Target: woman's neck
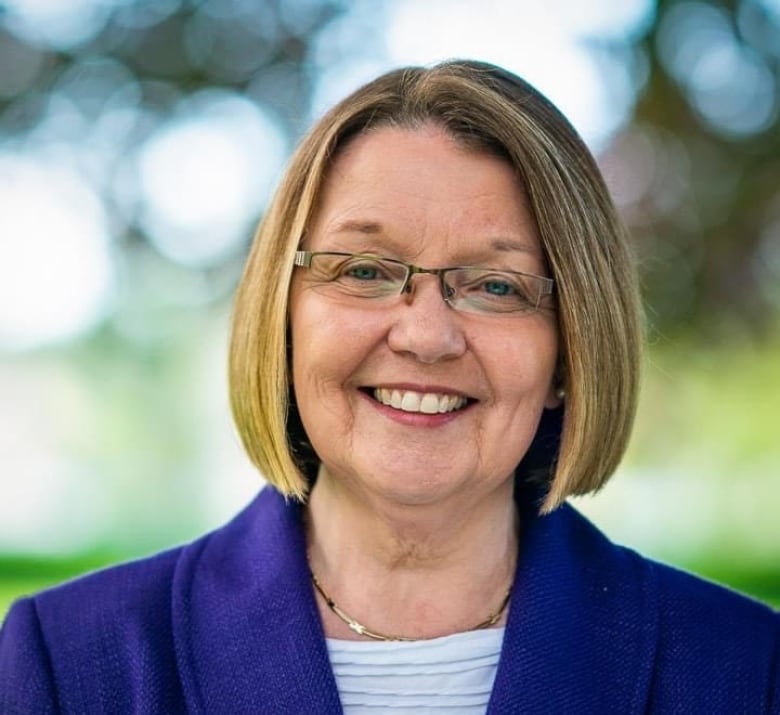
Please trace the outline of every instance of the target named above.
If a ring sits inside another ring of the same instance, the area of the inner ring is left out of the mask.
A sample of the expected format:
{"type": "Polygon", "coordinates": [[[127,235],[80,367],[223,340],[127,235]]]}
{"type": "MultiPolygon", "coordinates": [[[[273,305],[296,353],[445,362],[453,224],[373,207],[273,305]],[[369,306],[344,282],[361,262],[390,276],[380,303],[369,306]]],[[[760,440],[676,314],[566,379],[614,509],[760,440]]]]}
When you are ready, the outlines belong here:
{"type": "MultiPolygon", "coordinates": [[[[476,503],[415,506],[382,503],[359,498],[326,474],[321,474],[310,496],[307,511],[307,538],[311,568],[339,608],[372,630],[391,635],[419,638],[435,637],[470,629],[494,613],[499,607],[513,579],[518,549],[518,524],[509,483],[505,493],[488,494],[476,503]]],[[[332,613],[320,595],[317,599],[327,636],[338,638],[359,638],[332,613]]]]}

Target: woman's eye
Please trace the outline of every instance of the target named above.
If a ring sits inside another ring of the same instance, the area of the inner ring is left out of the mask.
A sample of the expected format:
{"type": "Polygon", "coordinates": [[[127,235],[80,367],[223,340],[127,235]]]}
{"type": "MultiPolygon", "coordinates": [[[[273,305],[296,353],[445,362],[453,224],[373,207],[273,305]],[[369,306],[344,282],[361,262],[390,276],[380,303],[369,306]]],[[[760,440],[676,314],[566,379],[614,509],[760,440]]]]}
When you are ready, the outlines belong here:
{"type": "Polygon", "coordinates": [[[481,276],[468,287],[464,294],[469,296],[472,301],[480,302],[485,305],[489,305],[496,309],[524,309],[531,303],[528,288],[520,278],[514,279],[513,277],[493,274],[481,276]]]}
{"type": "Polygon", "coordinates": [[[497,280],[484,281],[483,288],[489,295],[500,297],[510,296],[517,292],[516,288],[509,282],[497,280]]]}
{"type": "Polygon", "coordinates": [[[360,264],[348,266],[344,271],[344,275],[349,278],[353,278],[362,281],[370,281],[375,280],[381,277],[379,266],[372,264],[363,263],[365,264],[360,264]]]}
{"type": "Polygon", "coordinates": [[[492,299],[492,298],[518,301],[523,300],[527,297],[527,293],[522,283],[500,277],[487,277],[475,286],[478,293],[484,298],[492,299]]]}

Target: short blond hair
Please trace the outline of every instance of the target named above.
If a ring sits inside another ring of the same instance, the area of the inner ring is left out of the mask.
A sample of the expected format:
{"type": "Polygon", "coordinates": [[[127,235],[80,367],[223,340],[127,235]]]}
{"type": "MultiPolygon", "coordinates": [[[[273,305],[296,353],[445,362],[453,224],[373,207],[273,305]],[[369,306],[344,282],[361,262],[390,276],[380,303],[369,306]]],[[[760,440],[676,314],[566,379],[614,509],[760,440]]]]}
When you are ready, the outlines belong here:
{"type": "MultiPolygon", "coordinates": [[[[374,128],[388,126],[413,129],[429,123],[441,126],[462,145],[503,157],[514,166],[534,217],[549,270],[555,280],[560,348],[558,379],[565,392],[565,403],[541,424],[553,425],[552,435],[538,433],[532,448],[536,479],[540,468],[545,483],[542,511],[551,511],[570,495],[589,493],[601,487],[613,473],[625,451],[636,410],[642,337],[637,281],[627,236],[593,156],[566,118],[541,94],[522,79],[494,65],[458,59],[429,68],[411,67],[392,71],[363,86],[329,111],[301,141],[257,232],[236,297],[229,357],[230,398],[235,422],[248,455],[268,481],[285,494],[304,500],[319,463],[299,418],[290,381],[288,299],[295,252],[313,214],[330,164],[351,138],[374,128]]],[[[516,479],[529,478],[525,460],[519,466],[516,479]]]]}

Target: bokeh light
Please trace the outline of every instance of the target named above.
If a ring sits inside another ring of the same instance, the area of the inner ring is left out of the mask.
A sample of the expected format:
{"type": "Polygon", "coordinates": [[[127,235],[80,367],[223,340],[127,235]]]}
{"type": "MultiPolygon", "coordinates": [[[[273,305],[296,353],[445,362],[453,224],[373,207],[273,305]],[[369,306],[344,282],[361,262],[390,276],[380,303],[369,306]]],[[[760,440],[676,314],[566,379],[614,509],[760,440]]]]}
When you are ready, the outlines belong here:
{"type": "Polygon", "coordinates": [[[98,323],[110,309],[113,283],[108,221],[99,198],[87,183],[68,166],[58,165],[42,157],[37,160],[24,156],[0,153],[0,214],[3,218],[3,231],[0,240],[0,350],[21,350],[72,338],[98,323]]]}
{"type": "Polygon", "coordinates": [[[0,472],[6,479],[0,505],[0,549],[71,552],[106,544],[138,554],[222,522],[255,492],[260,478],[246,460],[231,426],[224,373],[230,302],[257,219],[262,213],[289,149],[315,118],[359,84],[399,64],[427,64],[460,55],[497,62],[529,79],[557,103],[597,154],[622,213],[630,225],[646,291],[652,351],[637,450],[626,475],[608,488],[601,524],[621,519],[647,543],[711,545],[716,538],[750,545],[764,537],[767,554],[779,544],[773,511],[778,454],[770,428],[780,376],[771,346],[780,313],[780,224],[778,102],[780,59],[780,0],[705,1],[595,0],[591,2],[472,0],[8,0],[0,10],[0,472]],[[727,347],[702,359],[708,339],[727,347]],[[748,519],[754,491],[765,511],[748,519]]]}
{"type": "Polygon", "coordinates": [[[7,14],[4,22],[20,35],[28,38],[35,43],[43,43],[60,50],[72,49],[90,40],[103,28],[114,3],[109,0],[69,0],[65,3],[61,0],[6,0],[4,9],[7,14]]]}
{"type": "Polygon", "coordinates": [[[204,266],[223,260],[245,244],[251,224],[262,211],[285,156],[285,143],[281,132],[256,105],[237,94],[207,90],[189,97],[177,106],[170,119],[151,136],[138,152],[138,171],[140,186],[140,222],[157,249],[170,259],[194,266],[204,266]]]}
{"type": "Polygon", "coordinates": [[[733,26],[724,10],[703,2],[683,2],[671,8],[662,22],[659,35],[659,50],[661,58],[677,81],[685,87],[693,106],[704,120],[722,134],[739,136],[759,133],[769,128],[777,116],[778,106],[777,88],[771,71],[763,60],[740,42],[734,33],[733,26]]]}
{"type": "Polygon", "coordinates": [[[636,86],[631,77],[632,68],[625,55],[594,54],[591,42],[594,38],[627,40],[630,36],[641,33],[652,17],[654,5],[648,0],[625,2],[604,0],[580,6],[580,11],[565,2],[508,4],[499,0],[486,0],[480,3],[480,13],[474,13],[473,2],[436,0],[423,4],[407,0],[395,4],[387,30],[387,47],[393,64],[420,63],[426,64],[456,56],[475,57],[504,66],[524,77],[550,97],[571,121],[595,151],[601,149],[628,120],[636,97],[636,86]],[[496,33],[497,26],[511,28],[510,32],[496,33]]]}

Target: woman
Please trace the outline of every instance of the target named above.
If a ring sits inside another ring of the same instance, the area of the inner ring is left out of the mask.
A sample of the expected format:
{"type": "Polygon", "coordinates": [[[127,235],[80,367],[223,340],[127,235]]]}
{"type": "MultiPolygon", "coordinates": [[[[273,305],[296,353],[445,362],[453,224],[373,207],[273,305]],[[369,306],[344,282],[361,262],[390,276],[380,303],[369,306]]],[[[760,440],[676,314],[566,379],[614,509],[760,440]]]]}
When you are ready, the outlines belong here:
{"type": "Polygon", "coordinates": [[[303,140],[258,232],[237,297],[230,357],[231,393],[235,418],[247,452],[271,484],[231,524],[185,547],[94,575],[15,604],[0,639],[0,700],[5,712],[284,713],[442,712],[451,713],[780,713],[780,618],[771,609],[613,545],[563,500],[598,489],[610,477],[624,450],[635,409],[640,343],[636,286],[625,235],[591,154],[561,114],[531,86],[495,66],[458,60],[429,69],[409,68],[382,76],[337,105],[303,140]]]}

